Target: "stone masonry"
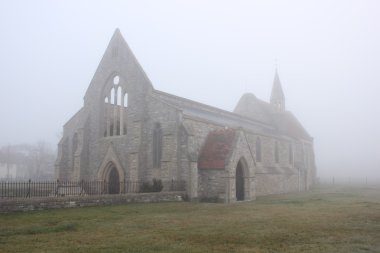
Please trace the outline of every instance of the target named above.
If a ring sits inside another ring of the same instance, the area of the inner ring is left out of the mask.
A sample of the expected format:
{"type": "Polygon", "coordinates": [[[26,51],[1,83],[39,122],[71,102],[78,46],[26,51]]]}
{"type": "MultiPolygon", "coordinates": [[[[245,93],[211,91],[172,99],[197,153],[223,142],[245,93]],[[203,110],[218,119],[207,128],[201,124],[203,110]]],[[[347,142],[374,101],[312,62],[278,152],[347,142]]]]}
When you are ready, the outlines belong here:
{"type": "Polygon", "coordinates": [[[241,200],[254,200],[256,196],[308,190],[315,180],[316,174],[313,146],[313,139],[306,131],[292,113],[285,109],[285,98],[277,71],[275,75],[270,102],[265,102],[257,98],[252,94],[244,94],[233,112],[226,111],[183,98],[155,90],[117,28],[85,94],[83,107],[64,125],[63,137],[59,143],[56,170],[57,177],[61,180],[149,181],[153,179],[159,179],[163,181],[182,180],[186,182],[186,191],[190,199],[230,202],[241,200]]]}

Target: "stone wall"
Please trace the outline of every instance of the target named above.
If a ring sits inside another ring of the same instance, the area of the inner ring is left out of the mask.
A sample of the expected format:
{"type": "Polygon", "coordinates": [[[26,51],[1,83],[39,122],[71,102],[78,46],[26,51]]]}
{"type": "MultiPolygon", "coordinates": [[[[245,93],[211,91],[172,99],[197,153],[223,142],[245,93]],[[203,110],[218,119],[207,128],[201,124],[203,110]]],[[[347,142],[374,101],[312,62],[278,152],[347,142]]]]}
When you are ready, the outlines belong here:
{"type": "Polygon", "coordinates": [[[99,206],[122,205],[120,204],[137,203],[164,202],[183,201],[185,194],[184,192],[161,192],[157,193],[140,193],[117,195],[88,196],[53,197],[43,198],[20,199],[6,200],[0,200],[0,213],[16,212],[21,211],[31,211],[48,209],[67,208],[80,207],[99,206]]]}
{"type": "Polygon", "coordinates": [[[198,181],[199,187],[199,198],[201,201],[220,202],[226,202],[226,193],[227,189],[226,187],[228,178],[227,177],[227,173],[222,169],[199,169],[199,177],[198,181]]]}
{"type": "Polygon", "coordinates": [[[261,196],[273,194],[280,194],[298,191],[298,174],[256,174],[256,196],[261,196]]]}
{"type": "Polygon", "coordinates": [[[141,153],[143,156],[142,163],[139,168],[141,176],[139,180],[145,180],[149,181],[155,178],[159,178],[162,180],[179,180],[179,158],[180,154],[179,143],[179,112],[176,108],[165,103],[151,96],[148,99],[147,114],[144,121],[144,125],[142,146],[144,147],[141,153]],[[160,167],[156,169],[153,164],[153,132],[156,125],[160,126],[162,133],[162,147],[160,167]]]}
{"type": "Polygon", "coordinates": [[[252,94],[244,95],[234,113],[154,90],[152,85],[118,30],[116,30],[85,95],[83,108],[65,124],[63,137],[59,145],[59,153],[56,165],[58,178],[70,180],[108,180],[107,172],[109,164],[116,165],[120,176],[128,180],[150,181],[155,178],[165,181],[174,180],[186,180],[187,190],[190,198],[204,197],[208,198],[212,196],[233,201],[235,189],[234,179],[237,164],[243,157],[247,164],[244,174],[247,185],[245,190],[247,199],[254,200],[256,190],[259,196],[292,191],[299,188],[308,189],[316,175],[312,139],[302,139],[282,131],[283,125],[274,123],[271,105],[258,99],[252,94]],[[226,168],[222,172],[206,171],[198,171],[197,165],[198,157],[210,131],[227,128],[232,128],[240,132],[240,136],[230,160],[225,162],[226,168]],[[159,125],[162,131],[162,149],[160,167],[153,163],[153,132],[156,125],[159,125]],[[105,99],[111,100],[111,91],[120,88],[121,93],[120,105],[105,104],[105,99]],[[261,141],[261,162],[256,159],[256,142],[259,137],[261,141]],[[113,121],[113,133],[120,126],[120,135],[110,136],[110,125],[113,121]],[[123,97],[126,92],[127,104],[123,103],[123,97]],[[298,171],[303,171],[302,177],[298,176],[298,171]],[[123,124],[118,124],[118,119],[123,124]],[[117,76],[118,82],[114,81],[117,76]]]}

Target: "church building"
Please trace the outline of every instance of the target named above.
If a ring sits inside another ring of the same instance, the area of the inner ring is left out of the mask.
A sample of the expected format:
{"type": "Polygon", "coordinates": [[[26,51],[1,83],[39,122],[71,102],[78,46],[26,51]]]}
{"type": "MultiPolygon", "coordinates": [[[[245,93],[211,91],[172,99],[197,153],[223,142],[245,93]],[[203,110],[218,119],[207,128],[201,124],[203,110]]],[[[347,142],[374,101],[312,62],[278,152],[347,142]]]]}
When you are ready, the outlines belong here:
{"type": "MultiPolygon", "coordinates": [[[[261,100],[252,94],[244,94],[238,102],[233,112],[223,110],[160,91],[155,89],[117,28],[94,75],[84,97],[84,105],[64,126],[63,136],[58,145],[58,157],[56,163],[56,173],[59,180],[80,180],[117,182],[162,180],[162,182],[177,181],[184,181],[186,193],[190,199],[213,200],[227,203],[243,200],[253,200],[258,196],[308,190],[316,179],[316,168],[314,158],[313,139],[291,112],[287,111],[285,105],[285,98],[277,71],[276,71],[269,103],[261,100]]],[[[113,189],[108,193],[119,193],[120,188],[113,189]]]]}

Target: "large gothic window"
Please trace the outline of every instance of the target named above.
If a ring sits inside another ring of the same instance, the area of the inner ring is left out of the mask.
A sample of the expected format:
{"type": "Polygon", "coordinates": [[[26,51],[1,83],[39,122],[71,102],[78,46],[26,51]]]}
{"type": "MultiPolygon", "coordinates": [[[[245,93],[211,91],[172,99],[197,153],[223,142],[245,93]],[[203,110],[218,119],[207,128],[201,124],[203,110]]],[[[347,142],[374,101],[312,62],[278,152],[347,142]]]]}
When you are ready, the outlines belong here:
{"type": "Polygon", "coordinates": [[[127,122],[127,115],[128,93],[122,88],[122,81],[119,75],[115,75],[110,81],[111,87],[107,86],[105,90],[104,99],[104,129],[103,136],[105,137],[126,135],[127,133],[126,120],[127,122]]]}
{"type": "Polygon", "coordinates": [[[262,160],[261,144],[261,139],[258,137],[256,140],[256,160],[257,162],[261,162],[262,160]]]}
{"type": "Polygon", "coordinates": [[[274,155],[275,157],[275,163],[279,163],[279,150],[278,143],[276,140],[275,145],[274,155]]]}
{"type": "Polygon", "coordinates": [[[160,168],[161,164],[162,148],[162,131],[161,127],[159,123],[156,123],[156,124],[153,131],[153,167],[158,168],[160,168]]]}

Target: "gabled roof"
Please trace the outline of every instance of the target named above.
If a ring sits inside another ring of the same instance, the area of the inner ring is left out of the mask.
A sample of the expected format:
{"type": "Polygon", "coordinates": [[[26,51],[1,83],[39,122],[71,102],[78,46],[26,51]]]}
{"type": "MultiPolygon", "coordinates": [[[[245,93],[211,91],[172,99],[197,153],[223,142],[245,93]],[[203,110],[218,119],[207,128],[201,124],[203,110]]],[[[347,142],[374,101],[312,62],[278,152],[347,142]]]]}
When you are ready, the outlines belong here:
{"type": "Polygon", "coordinates": [[[266,128],[273,128],[265,122],[258,119],[254,119],[241,115],[214,107],[197,102],[184,98],[173,95],[160,91],[154,90],[152,93],[153,96],[170,105],[182,111],[184,115],[189,117],[203,120],[212,122],[222,126],[226,126],[234,128],[237,128],[241,127],[246,129],[250,129],[254,126],[256,127],[258,126],[266,128]]]}
{"type": "Polygon", "coordinates": [[[284,112],[273,114],[273,116],[274,122],[276,126],[277,131],[280,133],[297,139],[312,140],[312,138],[297,119],[291,112],[287,111],[282,111],[284,112]]]}
{"type": "Polygon", "coordinates": [[[127,43],[121,33],[119,29],[116,29],[104,53],[95,73],[85,94],[85,102],[87,97],[95,97],[101,94],[105,84],[109,78],[113,78],[113,74],[116,72],[120,75],[134,76],[133,77],[134,80],[139,80],[139,85],[143,85],[148,87],[152,87],[151,83],[148,77],[135,56],[127,43]]]}
{"type": "Polygon", "coordinates": [[[88,115],[85,111],[85,108],[83,107],[73,115],[64,125],[64,127],[68,126],[71,124],[76,126],[76,128],[82,128],[87,120],[89,116],[88,115]]]}
{"type": "Polygon", "coordinates": [[[231,154],[235,144],[236,130],[228,128],[227,129],[215,130],[210,132],[207,137],[199,156],[198,163],[198,169],[224,169],[226,165],[226,162],[231,154]]]}
{"type": "Polygon", "coordinates": [[[274,106],[257,98],[252,94],[247,93],[243,95],[239,101],[234,111],[236,113],[249,118],[266,122],[268,124],[274,126],[277,132],[284,135],[287,135],[293,138],[300,139],[311,140],[312,138],[306,131],[296,118],[291,112],[287,111],[279,111],[275,110],[274,106]]]}
{"type": "Polygon", "coordinates": [[[287,111],[276,112],[272,105],[259,99],[254,95],[250,93],[244,94],[239,101],[233,113],[180,97],[175,96],[161,91],[154,90],[152,94],[157,98],[178,109],[183,111],[183,114],[191,117],[214,122],[222,126],[227,126],[233,128],[240,128],[251,130],[258,126],[261,126],[284,135],[287,135],[293,138],[299,139],[312,140],[310,136],[291,112],[287,111]]]}
{"type": "Polygon", "coordinates": [[[241,97],[234,110],[234,113],[247,117],[251,119],[258,120],[264,122],[268,124],[272,124],[273,122],[271,115],[273,109],[271,105],[259,99],[254,95],[251,93],[246,93],[241,97]]]}

